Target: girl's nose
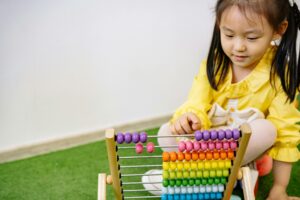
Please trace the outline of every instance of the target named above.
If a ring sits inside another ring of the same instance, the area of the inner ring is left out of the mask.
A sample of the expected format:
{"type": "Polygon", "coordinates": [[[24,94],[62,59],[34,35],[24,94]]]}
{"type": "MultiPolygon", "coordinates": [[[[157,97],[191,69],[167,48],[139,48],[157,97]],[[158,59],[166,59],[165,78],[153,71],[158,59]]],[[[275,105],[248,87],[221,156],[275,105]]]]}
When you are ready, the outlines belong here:
{"type": "Polygon", "coordinates": [[[246,46],[244,42],[245,41],[240,40],[242,39],[237,39],[235,42],[234,46],[234,50],[238,52],[242,52],[246,50],[246,46]]]}

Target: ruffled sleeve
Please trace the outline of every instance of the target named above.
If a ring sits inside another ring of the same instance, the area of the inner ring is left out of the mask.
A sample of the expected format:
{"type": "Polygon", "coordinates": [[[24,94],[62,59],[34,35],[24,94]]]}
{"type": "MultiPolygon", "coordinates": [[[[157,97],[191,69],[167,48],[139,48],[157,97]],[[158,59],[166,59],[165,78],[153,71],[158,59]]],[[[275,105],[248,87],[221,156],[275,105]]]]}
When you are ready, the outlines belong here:
{"type": "Polygon", "coordinates": [[[177,109],[173,116],[171,120],[171,123],[175,121],[177,119],[183,114],[189,112],[191,112],[197,115],[201,121],[202,127],[204,129],[208,129],[211,125],[211,123],[209,119],[207,114],[211,107],[212,94],[212,90],[209,83],[206,73],[206,60],[201,63],[200,69],[198,74],[194,79],[192,87],[189,93],[187,101],[177,109]]]}
{"type": "Polygon", "coordinates": [[[266,118],[269,120],[276,126],[277,130],[277,138],[274,146],[270,149],[269,154],[273,159],[286,162],[297,162],[300,157],[299,151],[297,147],[300,142],[300,127],[299,123],[300,119],[300,113],[296,106],[295,102],[291,103],[287,101],[287,97],[283,91],[278,91],[278,92],[271,105],[269,108],[269,114],[266,118]]]}

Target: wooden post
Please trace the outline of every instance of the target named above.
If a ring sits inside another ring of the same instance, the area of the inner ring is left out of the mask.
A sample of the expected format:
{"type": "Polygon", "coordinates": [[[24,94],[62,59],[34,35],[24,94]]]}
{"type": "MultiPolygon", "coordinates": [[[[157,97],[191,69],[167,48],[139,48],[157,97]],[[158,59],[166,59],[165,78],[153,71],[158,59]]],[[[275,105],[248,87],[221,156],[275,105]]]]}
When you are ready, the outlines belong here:
{"type": "Polygon", "coordinates": [[[98,200],[106,200],[106,174],[102,174],[104,173],[98,175],[98,200]]]}
{"type": "Polygon", "coordinates": [[[243,176],[242,181],[243,189],[244,199],[247,200],[254,200],[255,198],[254,192],[254,188],[252,188],[251,183],[251,179],[250,168],[248,167],[242,167],[242,172],[243,176]]]}
{"type": "Polygon", "coordinates": [[[237,154],[232,167],[228,182],[225,189],[224,196],[223,200],[229,200],[231,196],[235,182],[236,182],[238,173],[240,167],[249,141],[251,134],[251,129],[249,125],[245,123],[241,125],[242,136],[240,140],[238,149],[237,150],[237,154]]]}
{"type": "Polygon", "coordinates": [[[115,133],[114,129],[107,129],[106,132],[106,143],[108,156],[110,169],[111,174],[112,178],[113,189],[115,194],[115,198],[118,200],[122,200],[122,194],[120,177],[120,173],[118,167],[117,155],[116,148],[115,137],[115,133]]]}

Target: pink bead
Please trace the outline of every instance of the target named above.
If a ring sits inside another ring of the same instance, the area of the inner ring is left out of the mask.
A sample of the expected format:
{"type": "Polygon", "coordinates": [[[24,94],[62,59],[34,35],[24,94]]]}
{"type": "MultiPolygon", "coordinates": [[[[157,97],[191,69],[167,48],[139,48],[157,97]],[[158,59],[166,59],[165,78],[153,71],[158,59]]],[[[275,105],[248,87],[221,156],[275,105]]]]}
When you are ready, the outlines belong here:
{"type": "Polygon", "coordinates": [[[184,152],[186,148],[185,142],[184,141],[180,141],[178,145],[178,149],[180,152],[184,152]]]}
{"type": "Polygon", "coordinates": [[[187,141],[185,145],[186,145],[186,150],[187,152],[191,152],[193,149],[193,143],[191,141],[187,141]]]}
{"type": "Polygon", "coordinates": [[[215,144],[215,148],[218,150],[220,150],[222,147],[222,143],[220,142],[216,142],[215,144]]]}
{"type": "Polygon", "coordinates": [[[193,142],[194,150],[195,151],[199,151],[201,147],[199,142],[195,141],[193,142]]]}
{"type": "Polygon", "coordinates": [[[203,142],[201,142],[200,146],[201,144],[201,149],[204,151],[208,148],[207,143],[203,142]]]}
{"type": "Polygon", "coordinates": [[[143,145],[141,143],[137,143],[136,146],[136,153],[139,154],[143,152],[143,145]]]}
{"type": "Polygon", "coordinates": [[[215,144],[213,142],[209,142],[208,144],[208,148],[211,150],[214,150],[215,148],[215,144]]]}
{"type": "Polygon", "coordinates": [[[152,142],[148,142],[150,143],[147,143],[147,152],[150,153],[154,152],[154,144],[152,142]]]}
{"type": "Polygon", "coordinates": [[[223,142],[223,149],[226,150],[229,148],[229,143],[227,142],[223,142]]]}
{"type": "Polygon", "coordinates": [[[234,150],[237,148],[237,143],[235,141],[231,141],[230,143],[230,147],[233,151],[234,150]]]}

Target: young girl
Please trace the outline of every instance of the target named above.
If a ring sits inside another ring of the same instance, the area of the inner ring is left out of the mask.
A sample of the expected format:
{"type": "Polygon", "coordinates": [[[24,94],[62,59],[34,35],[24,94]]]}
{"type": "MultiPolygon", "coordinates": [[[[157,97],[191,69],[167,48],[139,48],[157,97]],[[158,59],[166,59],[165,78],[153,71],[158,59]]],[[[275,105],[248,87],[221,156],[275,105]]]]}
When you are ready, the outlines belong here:
{"type": "MultiPolygon", "coordinates": [[[[299,90],[300,78],[300,61],[297,62],[296,45],[297,32],[300,27],[300,16],[299,11],[295,3],[288,0],[218,0],[216,6],[216,21],[211,44],[207,60],[202,62],[199,73],[195,78],[187,100],[175,113],[169,124],[163,125],[158,134],[160,135],[177,134],[182,136],[200,129],[235,128],[246,122],[251,126],[252,134],[244,159],[243,165],[253,161],[267,151],[273,159],[273,168],[274,182],[268,196],[268,200],[300,199],[296,197],[288,197],[286,191],[289,181],[293,162],[297,162],[300,156],[297,146],[300,142],[300,126],[296,124],[300,118],[300,112],[296,109],[294,101],[299,90]]],[[[162,138],[157,141],[163,146],[177,143],[176,139],[166,139],[162,138]]],[[[167,151],[172,149],[163,149],[167,151]]]]}

